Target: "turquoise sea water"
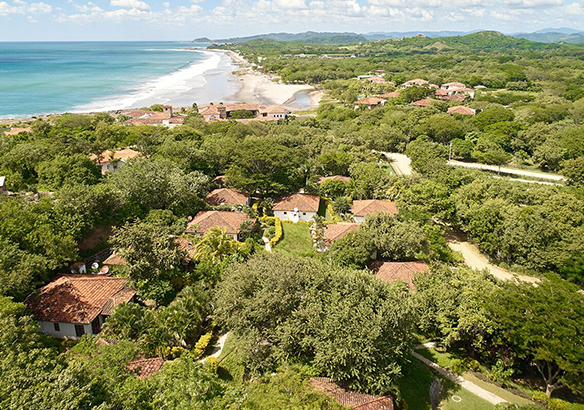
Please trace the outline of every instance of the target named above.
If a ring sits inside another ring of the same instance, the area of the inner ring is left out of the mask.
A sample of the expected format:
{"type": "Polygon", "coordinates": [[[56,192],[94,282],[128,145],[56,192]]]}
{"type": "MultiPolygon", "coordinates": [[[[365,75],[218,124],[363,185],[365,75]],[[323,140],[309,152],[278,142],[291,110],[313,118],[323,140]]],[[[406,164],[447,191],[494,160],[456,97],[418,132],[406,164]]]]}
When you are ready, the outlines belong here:
{"type": "Polygon", "coordinates": [[[49,113],[98,111],[147,106],[156,103],[168,103],[179,105],[225,100],[236,93],[238,86],[231,73],[235,68],[229,58],[223,54],[190,49],[202,45],[173,42],[34,42],[0,43],[0,118],[17,117],[49,113]]]}

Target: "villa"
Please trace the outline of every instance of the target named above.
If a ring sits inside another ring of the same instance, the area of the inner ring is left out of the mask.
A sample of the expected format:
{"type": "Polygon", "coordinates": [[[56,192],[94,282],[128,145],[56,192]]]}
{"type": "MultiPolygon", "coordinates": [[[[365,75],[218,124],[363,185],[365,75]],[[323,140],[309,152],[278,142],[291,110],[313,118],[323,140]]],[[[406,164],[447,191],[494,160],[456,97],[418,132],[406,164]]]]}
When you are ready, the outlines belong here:
{"type": "Polygon", "coordinates": [[[335,224],[331,224],[327,225],[324,237],[324,243],[326,248],[330,247],[334,241],[340,239],[349,233],[355,231],[359,228],[360,224],[358,223],[339,223],[335,224]]]}
{"type": "Polygon", "coordinates": [[[313,195],[296,193],[283,196],[275,202],[273,208],[274,216],[282,220],[288,220],[296,223],[300,221],[310,221],[317,215],[320,204],[320,197],[313,195]]]}
{"type": "Polygon", "coordinates": [[[206,196],[207,202],[211,205],[217,206],[222,205],[250,205],[251,198],[248,196],[236,190],[228,188],[220,188],[212,191],[206,196]]]}
{"type": "Polygon", "coordinates": [[[413,102],[412,101],[412,105],[418,107],[427,107],[436,102],[437,100],[431,98],[428,98],[420,100],[413,102]]]}
{"type": "Polygon", "coordinates": [[[185,117],[175,115],[173,111],[173,107],[169,105],[165,105],[162,112],[157,111],[139,110],[133,110],[121,113],[121,114],[130,118],[123,123],[130,125],[162,125],[168,128],[173,128],[184,123],[185,117]]]}
{"type": "Polygon", "coordinates": [[[241,212],[215,211],[201,211],[189,222],[184,233],[198,235],[203,235],[215,226],[225,230],[225,234],[238,241],[242,223],[249,221],[253,221],[245,213],[241,212]]]}
{"type": "Polygon", "coordinates": [[[404,262],[387,262],[377,261],[371,263],[369,267],[375,274],[376,277],[386,282],[391,283],[398,281],[404,282],[411,291],[415,290],[415,285],[413,280],[417,274],[427,271],[429,267],[424,261],[404,262]]]}
{"type": "Polygon", "coordinates": [[[123,167],[127,163],[142,155],[140,152],[127,148],[125,148],[119,151],[105,151],[99,155],[91,155],[90,160],[95,162],[96,164],[101,170],[102,175],[115,172],[123,167]]]}
{"type": "Polygon", "coordinates": [[[476,110],[468,107],[462,106],[456,106],[448,108],[447,113],[450,114],[469,115],[473,116],[476,114],[476,110]]]}
{"type": "Polygon", "coordinates": [[[256,120],[265,121],[285,119],[291,114],[291,111],[284,107],[278,106],[265,107],[265,106],[258,104],[237,103],[235,104],[229,104],[207,105],[199,108],[199,114],[207,121],[233,119],[245,121],[256,120]],[[247,112],[247,115],[251,118],[233,118],[235,112],[247,112]]]}
{"type": "Polygon", "coordinates": [[[351,212],[353,216],[356,223],[361,223],[365,222],[366,218],[371,215],[379,213],[387,213],[393,216],[398,214],[398,210],[394,202],[389,201],[377,200],[355,200],[351,208],[351,212]]]}
{"type": "Polygon", "coordinates": [[[426,80],[422,79],[415,79],[407,81],[401,85],[402,88],[406,88],[414,86],[428,86],[429,84],[430,83],[426,80]]]}
{"type": "Polygon", "coordinates": [[[111,315],[115,307],[121,304],[129,302],[133,299],[136,293],[133,289],[126,287],[129,279],[96,275],[67,275],[60,276],[27,298],[25,304],[33,313],[35,320],[39,323],[41,332],[57,338],[72,339],[79,339],[85,334],[98,334],[106,318],[111,315]]]}
{"type": "Polygon", "coordinates": [[[355,101],[354,106],[355,110],[361,107],[362,106],[366,106],[370,109],[374,108],[372,107],[382,106],[385,104],[386,100],[376,97],[370,97],[355,101]]]}
{"type": "Polygon", "coordinates": [[[399,98],[400,94],[399,91],[393,91],[395,92],[390,92],[379,95],[378,97],[383,99],[398,98],[399,98]]]}

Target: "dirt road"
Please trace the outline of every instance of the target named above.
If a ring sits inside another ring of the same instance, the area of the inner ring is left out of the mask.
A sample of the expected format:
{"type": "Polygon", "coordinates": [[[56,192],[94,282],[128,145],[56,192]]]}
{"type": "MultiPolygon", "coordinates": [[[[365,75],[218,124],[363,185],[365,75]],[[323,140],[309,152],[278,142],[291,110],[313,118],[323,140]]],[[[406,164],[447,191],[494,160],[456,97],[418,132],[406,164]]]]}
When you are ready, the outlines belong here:
{"type": "Polygon", "coordinates": [[[477,169],[516,175],[553,181],[556,182],[561,182],[566,181],[564,177],[560,175],[553,174],[542,172],[532,171],[528,171],[514,168],[504,167],[499,167],[494,165],[490,165],[477,163],[469,163],[455,160],[451,160],[446,163],[451,166],[461,167],[468,168],[477,169]]]}

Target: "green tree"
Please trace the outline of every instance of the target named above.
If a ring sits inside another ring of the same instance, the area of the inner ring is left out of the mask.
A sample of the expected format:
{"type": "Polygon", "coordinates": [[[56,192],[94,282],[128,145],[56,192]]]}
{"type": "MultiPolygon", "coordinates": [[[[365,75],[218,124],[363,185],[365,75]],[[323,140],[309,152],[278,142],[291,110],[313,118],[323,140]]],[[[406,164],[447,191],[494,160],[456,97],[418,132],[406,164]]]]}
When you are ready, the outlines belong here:
{"type": "Polygon", "coordinates": [[[568,160],[562,163],[562,174],[573,184],[584,184],[584,155],[575,159],[568,160]]]}
{"type": "Polygon", "coordinates": [[[197,243],[194,259],[198,261],[209,260],[215,263],[219,263],[225,258],[237,252],[237,245],[236,241],[227,235],[225,229],[218,227],[213,227],[203,235],[203,236],[197,243]]]}

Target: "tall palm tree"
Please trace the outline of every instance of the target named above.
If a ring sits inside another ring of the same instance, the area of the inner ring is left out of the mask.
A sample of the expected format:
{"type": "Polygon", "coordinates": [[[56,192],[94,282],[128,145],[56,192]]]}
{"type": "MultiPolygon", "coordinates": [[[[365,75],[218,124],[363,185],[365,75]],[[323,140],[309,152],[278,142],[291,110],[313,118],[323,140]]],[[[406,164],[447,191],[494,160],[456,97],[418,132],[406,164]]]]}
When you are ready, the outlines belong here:
{"type": "Polygon", "coordinates": [[[226,230],[219,227],[209,229],[196,245],[196,249],[194,259],[197,261],[208,259],[215,263],[221,262],[225,257],[233,254],[236,250],[236,241],[231,238],[226,234],[226,230]]]}

